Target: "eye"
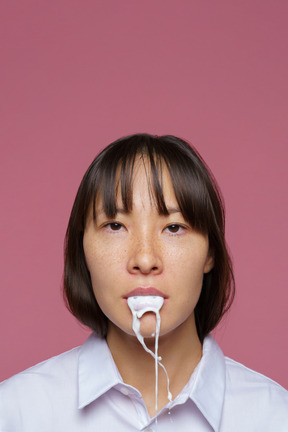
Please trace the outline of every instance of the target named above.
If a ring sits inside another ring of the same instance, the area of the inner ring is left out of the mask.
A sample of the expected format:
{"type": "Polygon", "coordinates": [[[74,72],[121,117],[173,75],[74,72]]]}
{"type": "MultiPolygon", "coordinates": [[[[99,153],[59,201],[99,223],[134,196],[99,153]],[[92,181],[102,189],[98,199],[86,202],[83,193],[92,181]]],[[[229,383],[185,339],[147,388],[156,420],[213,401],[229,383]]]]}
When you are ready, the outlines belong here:
{"type": "Polygon", "coordinates": [[[166,230],[170,233],[173,234],[177,234],[184,230],[186,228],[181,225],[177,224],[172,224],[168,226],[164,229],[166,230]]]}
{"type": "Polygon", "coordinates": [[[122,227],[123,229],[123,225],[119,223],[115,222],[110,222],[112,223],[107,223],[105,226],[105,228],[107,228],[112,231],[117,231],[121,230],[122,227]]]}

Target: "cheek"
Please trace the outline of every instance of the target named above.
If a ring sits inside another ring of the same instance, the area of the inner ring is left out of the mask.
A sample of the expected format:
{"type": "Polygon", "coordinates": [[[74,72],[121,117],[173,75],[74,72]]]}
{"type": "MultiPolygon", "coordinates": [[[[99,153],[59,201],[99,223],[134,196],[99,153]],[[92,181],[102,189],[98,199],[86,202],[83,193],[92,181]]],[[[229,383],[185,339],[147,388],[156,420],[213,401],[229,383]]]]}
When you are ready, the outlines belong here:
{"type": "Polygon", "coordinates": [[[206,249],[196,248],[192,249],[188,247],[186,248],[181,248],[174,250],[169,251],[166,255],[167,262],[169,262],[170,268],[175,272],[180,274],[183,272],[186,274],[190,273],[190,275],[203,274],[205,269],[205,265],[207,261],[207,256],[206,249]]]}
{"type": "Polygon", "coordinates": [[[105,254],[102,250],[97,250],[97,251],[90,247],[84,247],[84,252],[87,266],[90,273],[92,279],[101,269],[102,269],[106,260],[105,258],[105,254]]]}
{"type": "Polygon", "coordinates": [[[191,253],[191,249],[186,249],[182,254],[178,256],[178,259],[171,260],[170,264],[169,281],[173,281],[174,287],[169,282],[171,291],[172,293],[175,288],[177,291],[177,295],[179,302],[186,298],[187,308],[190,308],[192,303],[195,306],[199,298],[202,289],[206,256],[205,254],[191,253]]]}
{"type": "Polygon", "coordinates": [[[92,242],[84,238],[83,245],[86,262],[90,274],[94,293],[97,300],[101,298],[104,292],[106,296],[110,292],[111,286],[114,286],[117,282],[119,275],[119,269],[121,265],[121,259],[120,254],[115,251],[115,249],[108,247],[104,247],[100,245],[95,246],[95,242],[92,242]]]}
{"type": "Polygon", "coordinates": [[[97,269],[102,267],[107,261],[108,253],[107,247],[103,246],[101,243],[96,241],[89,233],[84,235],[83,242],[83,248],[87,266],[91,274],[97,269]]]}

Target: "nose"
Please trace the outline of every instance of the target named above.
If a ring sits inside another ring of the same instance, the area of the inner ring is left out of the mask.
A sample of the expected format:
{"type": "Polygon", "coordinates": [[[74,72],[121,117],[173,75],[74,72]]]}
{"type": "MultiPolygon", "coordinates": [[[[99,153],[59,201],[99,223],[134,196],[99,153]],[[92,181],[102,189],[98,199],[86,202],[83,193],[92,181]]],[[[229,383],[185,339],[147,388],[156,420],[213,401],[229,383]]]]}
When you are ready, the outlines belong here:
{"type": "Polygon", "coordinates": [[[160,247],[152,236],[146,236],[143,238],[138,238],[133,240],[133,244],[131,247],[128,262],[128,271],[133,274],[154,274],[156,275],[161,273],[163,269],[163,264],[160,247]]]}

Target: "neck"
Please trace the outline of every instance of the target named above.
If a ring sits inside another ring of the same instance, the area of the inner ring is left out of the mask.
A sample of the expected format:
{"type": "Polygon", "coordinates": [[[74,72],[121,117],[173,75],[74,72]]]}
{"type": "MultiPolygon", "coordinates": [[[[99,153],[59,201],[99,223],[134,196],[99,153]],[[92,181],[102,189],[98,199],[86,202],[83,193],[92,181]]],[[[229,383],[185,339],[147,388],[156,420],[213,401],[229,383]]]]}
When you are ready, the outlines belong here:
{"type": "MultiPolygon", "coordinates": [[[[138,389],[141,393],[150,416],[155,415],[155,362],[151,355],[146,352],[135,336],[128,335],[111,323],[108,330],[107,342],[115,362],[124,382],[138,389]]],[[[189,319],[172,331],[167,334],[160,336],[158,355],[162,357],[162,363],[167,370],[170,382],[170,389],[173,399],[177,396],[186,384],[202,356],[202,347],[197,334],[194,316],[189,319]]],[[[167,380],[163,369],[159,366],[158,387],[158,410],[162,409],[168,402],[167,391],[167,380]]],[[[155,341],[154,338],[146,338],[144,343],[154,352],[155,341]]]]}

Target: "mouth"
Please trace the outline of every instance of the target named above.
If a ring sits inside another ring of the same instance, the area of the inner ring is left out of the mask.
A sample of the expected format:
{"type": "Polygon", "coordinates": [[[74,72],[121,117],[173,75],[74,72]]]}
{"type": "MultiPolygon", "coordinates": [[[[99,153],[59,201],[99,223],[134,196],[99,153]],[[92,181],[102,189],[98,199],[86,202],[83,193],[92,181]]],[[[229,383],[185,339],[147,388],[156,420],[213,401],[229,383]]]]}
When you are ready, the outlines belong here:
{"type": "Polygon", "coordinates": [[[160,296],[132,296],[127,299],[127,302],[130,309],[134,317],[135,312],[138,319],[142,317],[144,313],[149,312],[153,312],[157,314],[162,307],[164,303],[164,298],[160,296]]]}
{"type": "Polygon", "coordinates": [[[164,299],[168,298],[166,297],[164,293],[157,289],[152,287],[147,287],[145,288],[143,287],[139,287],[129,292],[127,295],[123,296],[124,299],[128,299],[129,297],[142,296],[156,296],[161,297],[164,299]]]}

